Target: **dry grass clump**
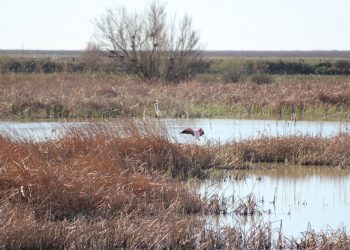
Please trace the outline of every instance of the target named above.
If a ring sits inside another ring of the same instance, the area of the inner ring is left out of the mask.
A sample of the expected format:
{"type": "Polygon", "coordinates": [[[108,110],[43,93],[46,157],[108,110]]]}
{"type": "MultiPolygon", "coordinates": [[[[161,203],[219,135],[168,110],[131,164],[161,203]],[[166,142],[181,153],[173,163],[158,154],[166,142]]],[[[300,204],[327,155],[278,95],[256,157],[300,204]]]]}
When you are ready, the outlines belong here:
{"type": "Polygon", "coordinates": [[[228,145],[223,149],[222,158],[226,157],[226,166],[230,166],[235,167],[245,165],[249,163],[283,163],[305,165],[321,165],[346,167],[350,166],[350,136],[347,134],[337,134],[339,135],[329,138],[305,136],[270,137],[239,142],[228,145]]]}
{"type": "Polygon", "coordinates": [[[200,221],[192,219],[185,219],[180,216],[175,214],[171,209],[160,213],[152,217],[143,216],[132,218],[133,214],[107,218],[96,217],[88,219],[80,216],[74,218],[74,220],[63,220],[57,221],[36,219],[34,214],[16,207],[7,206],[3,205],[0,209],[1,215],[0,221],[2,226],[0,236],[0,247],[3,248],[49,249],[76,248],[82,249],[89,248],[105,249],[126,248],[163,248],[171,246],[192,247],[196,245],[196,236],[203,225],[200,221]]]}
{"type": "Polygon", "coordinates": [[[347,233],[345,228],[340,228],[336,230],[329,228],[326,231],[316,232],[314,230],[310,229],[302,233],[301,239],[296,239],[294,238],[285,240],[285,246],[291,249],[349,249],[350,245],[350,238],[348,233],[347,233]]]}
{"type": "Polygon", "coordinates": [[[233,212],[236,214],[246,216],[262,215],[262,209],[258,206],[258,202],[257,199],[254,194],[250,193],[245,197],[239,199],[237,206],[234,210],[233,212]]]}

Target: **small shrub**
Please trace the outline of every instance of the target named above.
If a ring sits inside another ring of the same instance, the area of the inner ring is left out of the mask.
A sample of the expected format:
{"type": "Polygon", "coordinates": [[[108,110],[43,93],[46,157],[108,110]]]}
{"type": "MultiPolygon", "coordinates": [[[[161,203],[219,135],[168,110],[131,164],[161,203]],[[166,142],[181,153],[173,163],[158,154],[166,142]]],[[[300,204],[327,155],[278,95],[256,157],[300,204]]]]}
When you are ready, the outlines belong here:
{"type": "Polygon", "coordinates": [[[37,62],[36,62],[33,60],[29,60],[27,61],[23,61],[22,64],[22,71],[25,73],[32,73],[37,71],[38,67],[37,62]]]}
{"type": "Polygon", "coordinates": [[[344,60],[339,60],[335,62],[335,67],[338,74],[350,74],[350,61],[344,60]]]}
{"type": "Polygon", "coordinates": [[[268,84],[272,83],[273,79],[271,75],[265,73],[259,72],[252,75],[251,79],[254,83],[259,84],[268,84]]]}
{"type": "Polygon", "coordinates": [[[16,73],[21,72],[22,68],[22,64],[13,58],[7,57],[4,58],[3,57],[0,63],[1,71],[3,73],[11,72],[12,73],[16,73]]]}
{"type": "Polygon", "coordinates": [[[64,68],[62,63],[49,60],[42,63],[41,68],[43,73],[49,73],[62,72],[64,68]]]}
{"type": "Polygon", "coordinates": [[[329,75],[333,74],[333,69],[334,71],[332,63],[328,61],[325,62],[322,62],[315,65],[315,73],[318,74],[325,75],[329,75]]]}
{"type": "Polygon", "coordinates": [[[72,73],[82,72],[86,71],[87,67],[85,63],[73,63],[69,62],[71,63],[67,63],[65,68],[66,71],[72,73]]]}
{"type": "Polygon", "coordinates": [[[223,78],[224,82],[232,82],[236,83],[246,79],[246,75],[243,70],[242,70],[238,68],[233,68],[230,70],[228,70],[223,73],[223,78]]]}

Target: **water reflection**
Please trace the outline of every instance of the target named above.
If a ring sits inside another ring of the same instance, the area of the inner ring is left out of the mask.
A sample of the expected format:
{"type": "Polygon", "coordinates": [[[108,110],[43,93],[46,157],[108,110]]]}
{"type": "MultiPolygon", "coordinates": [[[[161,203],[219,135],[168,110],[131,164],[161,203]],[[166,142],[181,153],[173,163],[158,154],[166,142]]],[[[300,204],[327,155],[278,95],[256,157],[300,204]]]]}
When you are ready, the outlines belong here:
{"type": "Polygon", "coordinates": [[[73,126],[78,126],[83,123],[75,122],[0,122],[0,134],[4,134],[14,138],[18,138],[31,140],[38,141],[54,139],[58,137],[65,128],[73,126]]]}
{"type": "MultiPolygon", "coordinates": [[[[216,194],[220,197],[228,197],[228,200],[236,200],[252,193],[258,202],[256,203],[263,212],[261,216],[255,216],[245,217],[235,215],[232,210],[236,206],[231,204],[231,212],[229,209],[229,215],[217,217],[215,220],[209,219],[209,223],[220,225],[236,225],[237,223],[248,228],[257,224],[271,222],[273,228],[279,228],[282,221],[282,232],[287,236],[300,236],[300,232],[305,232],[309,224],[315,231],[326,230],[328,225],[335,230],[341,226],[350,227],[350,217],[347,215],[350,208],[350,195],[347,190],[350,190],[350,170],[336,168],[318,167],[288,167],[282,166],[275,169],[248,172],[248,177],[242,180],[236,180],[233,178],[228,178],[221,181],[216,181],[209,180],[202,182],[197,191],[202,195],[211,195],[216,194]]],[[[231,174],[235,175],[237,172],[231,174]]]]}

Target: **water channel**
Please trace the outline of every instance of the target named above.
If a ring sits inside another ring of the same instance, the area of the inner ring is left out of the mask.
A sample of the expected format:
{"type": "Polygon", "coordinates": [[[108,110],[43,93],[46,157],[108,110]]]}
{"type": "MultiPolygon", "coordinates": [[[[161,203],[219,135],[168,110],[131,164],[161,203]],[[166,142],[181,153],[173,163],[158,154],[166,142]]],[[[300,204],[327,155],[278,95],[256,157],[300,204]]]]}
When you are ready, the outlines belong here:
{"type": "MultiPolygon", "coordinates": [[[[199,143],[204,143],[208,141],[218,142],[222,143],[232,141],[237,141],[247,139],[253,139],[265,136],[284,136],[293,135],[330,137],[340,133],[350,133],[350,125],[346,122],[329,122],[307,121],[296,121],[298,122],[279,120],[254,120],[232,119],[194,119],[190,120],[182,119],[164,119],[163,121],[166,126],[171,138],[175,141],[183,143],[193,143],[194,141],[191,136],[180,134],[180,131],[188,127],[195,129],[201,128],[206,132],[199,143]]],[[[13,136],[38,140],[52,139],[58,136],[58,131],[65,127],[74,126],[79,126],[86,123],[82,122],[0,122],[0,133],[6,132],[13,136]]]]}

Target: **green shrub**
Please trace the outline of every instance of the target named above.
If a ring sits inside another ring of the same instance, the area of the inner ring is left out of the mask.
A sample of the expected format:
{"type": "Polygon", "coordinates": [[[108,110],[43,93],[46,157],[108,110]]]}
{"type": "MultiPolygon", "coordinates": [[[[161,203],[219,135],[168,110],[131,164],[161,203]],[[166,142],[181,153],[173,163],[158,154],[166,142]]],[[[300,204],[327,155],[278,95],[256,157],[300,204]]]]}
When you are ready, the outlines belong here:
{"type": "Polygon", "coordinates": [[[335,69],[338,74],[350,74],[350,62],[346,60],[337,60],[334,65],[335,69]]]}
{"type": "Polygon", "coordinates": [[[61,62],[57,62],[49,60],[47,61],[42,62],[41,69],[43,73],[51,73],[62,72],[64,68],[62,63],[61,62]]]}
{"type": "Polygon", "coordinates": [[[11,72],[16,73],[21,72],[22,67],[21,63],[20,63],[16,60],[12,58],[8,57],[3,57],[5,58],[1,58],[0,66],[1,68],[0,72],[1,71],[3,73],[11,72]]]}
{"type": "Polygon", "coordinates": [[[22,71],[25,73],[32,73],[37,71],[38,69],[38,63],[33,60],[29,60],[27,61],[23,61],[22,64],[22,71]]]}
{"type": "Polygon", "coordinates": [[[266,66],[265,65],[265,70],[263,70],[263,72],[273,74],[312,74],[314,73],[314,69],[312,65],[304,63],[303,61],[296,62],[284,61],[280,60],[278,61],[264,62],[266,66]]]}

